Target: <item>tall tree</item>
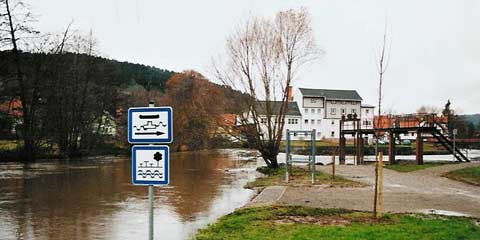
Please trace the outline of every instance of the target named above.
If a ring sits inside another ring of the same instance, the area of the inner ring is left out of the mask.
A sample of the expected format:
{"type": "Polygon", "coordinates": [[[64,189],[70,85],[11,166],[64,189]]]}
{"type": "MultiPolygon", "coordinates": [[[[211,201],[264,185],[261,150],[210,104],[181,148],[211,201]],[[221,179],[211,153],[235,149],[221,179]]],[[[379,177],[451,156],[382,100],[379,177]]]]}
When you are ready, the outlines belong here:
{"type": "Polygon", "coordinates": [[[210,147],[211,140],[218,127],[217,122],[218,117],[223,111],[224,95],[220,88],[216,85],[210,82],[202,75],[194,71],[184,71],[186,72],[176,74],[169,79],[167,83],[167,89],[166,94],[160,102],[171,106],[175,108],[174,121],[175,130],[174,134],[175,142],[175,147],[186,146],[190,149],[196,150],[210,147]]]}
{"type": "Polygon", "coordinates": [[[248,113],[238,113],[246,135],[250,136],[252,146],[260,152],[267,166],[274,168],[278,167],[277,157],[284,127],[284,120],[288,110],[288,92],[290,88],[298,70],[306,64],[316,59],[321,52],[317,47],[311,25],[311,16],[305,8],[278,12],[274,20],[256,17],[251,18],[241,25],[227,38],[226,51],[226,58],[223,66],[215,66],[217,76],[223,84],[246,93],[250,96],[244,104],[250,109],[248,113]],[[261,122],[261,118],[266,120],[261,122]]]}
{"type": "Polygon", "coordinates": [[[24,144],[23,154],[27,161],[35,157],[35,149],[38,143],[35,121],[39,99],[38,83],[39,79],[27,79],[23,68],[22,70],[20,43],[25,39],[30,37],[38,33],[29,24],[35,20],[32,15],[27,6],[23,1],[7,0],[0,0],[0,34],[0,39],[3,47],[9,48],[13,53],[13,61],[15,68],[15,73],[12,78],[18,86],[16,95],[18,95],[22,104],[22,137],[24,144]]]}

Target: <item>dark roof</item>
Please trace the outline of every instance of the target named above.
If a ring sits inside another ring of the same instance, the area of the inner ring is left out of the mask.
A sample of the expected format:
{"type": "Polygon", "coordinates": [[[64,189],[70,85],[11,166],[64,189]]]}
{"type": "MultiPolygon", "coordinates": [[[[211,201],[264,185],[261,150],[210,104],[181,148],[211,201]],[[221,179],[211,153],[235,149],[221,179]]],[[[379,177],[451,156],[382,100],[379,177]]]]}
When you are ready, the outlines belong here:
{"type": "Polygon", "coordinates": [[[327,99],[348,100],[356,100],[361,101],[362,99],[358,93],[354,90],[343,90],[321,89],[315,89],[299,88],[303,96],[323,97],[327,99]]]}
{"type": "Polygon", "coordinates": [[[364,108],[375,108],[375,106],[367,104],[361,104],[361,107],[364,108]]]}
{"type": "MultiPolygon", "coordinates": [[[[296,102],[288,102],[288,107],[287,114],[285,115],[296,116],[301,116],[301,113],[298,106],[296,102]]],[[[264,115],[266,114],[265,107],[265,101],[259,101],[257,105],[257,113],[260,115],[264,115]]],[[[282,105],[282,101],[271,101],[271,103],[273,106],[274,113],[279,113],[282,105]]]]}

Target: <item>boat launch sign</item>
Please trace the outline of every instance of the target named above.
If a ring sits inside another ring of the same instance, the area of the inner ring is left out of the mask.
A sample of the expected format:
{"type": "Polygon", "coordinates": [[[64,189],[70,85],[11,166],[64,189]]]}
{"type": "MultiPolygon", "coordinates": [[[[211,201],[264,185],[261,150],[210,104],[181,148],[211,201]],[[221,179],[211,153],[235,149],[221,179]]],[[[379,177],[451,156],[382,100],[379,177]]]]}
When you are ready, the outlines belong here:
{"type": "Polygon", "coordinates": [[[128,113],[128,141],[131,143],[171,143],[173,139],[173,124],[172,107],[140,107],[138,108],[129,108],[128,113]]]}

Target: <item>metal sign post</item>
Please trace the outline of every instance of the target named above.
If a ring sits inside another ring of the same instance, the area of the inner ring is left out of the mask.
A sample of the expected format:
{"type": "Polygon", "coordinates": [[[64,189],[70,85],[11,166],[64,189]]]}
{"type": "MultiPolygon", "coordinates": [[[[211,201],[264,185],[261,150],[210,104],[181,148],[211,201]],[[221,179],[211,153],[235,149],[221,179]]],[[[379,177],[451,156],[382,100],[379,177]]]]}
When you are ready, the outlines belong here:
{"type": "Polygon", "coordinates": [[[134,145],[132,148],[132,181],[134,185],[148,185],[149,209],[149,239],[153,240],[154,230],[153,220],[154,218],[153,206],[154,200],[154,185],[169,185],[169,147],[165,145],[152,145],[155,143],[171,143],[173,139],[173,115],[171,107],[154,107],[153,102],[150,102],[149,107],[137,108],[130,108],[128,111],[128,141],[131,143],[145,143],[150,145],[134,145]]]}

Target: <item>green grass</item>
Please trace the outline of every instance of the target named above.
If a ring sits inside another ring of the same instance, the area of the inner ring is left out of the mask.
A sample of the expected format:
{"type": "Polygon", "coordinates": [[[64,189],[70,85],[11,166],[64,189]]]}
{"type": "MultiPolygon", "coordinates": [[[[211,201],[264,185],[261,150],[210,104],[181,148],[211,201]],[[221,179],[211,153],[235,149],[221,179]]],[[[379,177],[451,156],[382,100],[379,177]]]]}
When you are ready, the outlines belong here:
{"type": "Polygon", "coordinates": [[[370,213],[360,212],[338,209],[325,209],[289,206],[274,206],[272,207],[265,207],[241,209],[219,219],[217,223],[210,225],[205,229],[199,231],[196,236],[197,240],[210,239],[237,239],[241,240],[258,239],[296,239],[300,240],[307,239],[480,239],[480,227],[475,224],[473,219],[460,217],[450,217],[427,215],[397,214],[386,214],[381,220],[373,221],[370,213]]]}
{"type": "Polygon", "coordinates": [[[21,146],[22,144],[22,142],[17,140],[0,140],[0,151],[10,151],[15,150],[21,146]]]}
{"type": "Polygon", "coordinates": [[[444,176],[454,180],[460,181],[474,185],[480,186],[480,166],[476,166],[478,167],[471,167],[457,170],[446,173],[444,176]]]}
{"type": "Polygon", "coordinates": [[[417,162],[406,162],[404,163],[400,163],[392,165],[386,165],[385,168],[393,170],[400,172],[409,172],[426,169],[432,167],[440,166],[445,164],[447,163],[439,163],[441,162],[433,163],[424,163],[423,165],[419,165],[415,163],[417,162]]]}
{"type": "MultiPolygon", "coordinates": [[[[274,169],[265,167],[261,167],[256,170],[264,174],[263,177],[256,178],[254,182],[249,182],[246,186],[246,188],[263,187],[272,186],[287,185],[285,182],[285,165],[283,164],[278,168],[274,169]]],[[[356,182],[337,176],[333,180],[331,175],[320,171],[316,171],[315,176],[315,185],[322,185],[326,184],[332,186],[347,187],[364,186],[360,183],[356,182]]],[[[301,185],[311,185],[311,171],[306,168],[303,168],[294,166],[290,175],[289,176],[289,181],[288,185],[292,185],[296,186],[301,185]]]]}

